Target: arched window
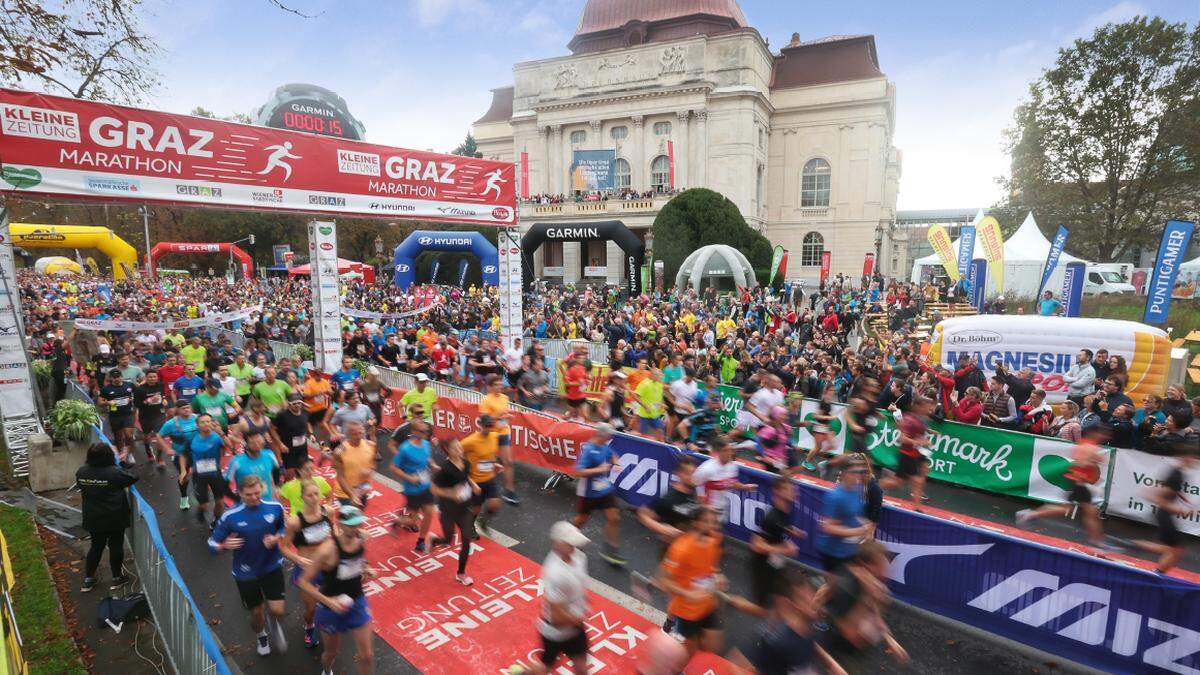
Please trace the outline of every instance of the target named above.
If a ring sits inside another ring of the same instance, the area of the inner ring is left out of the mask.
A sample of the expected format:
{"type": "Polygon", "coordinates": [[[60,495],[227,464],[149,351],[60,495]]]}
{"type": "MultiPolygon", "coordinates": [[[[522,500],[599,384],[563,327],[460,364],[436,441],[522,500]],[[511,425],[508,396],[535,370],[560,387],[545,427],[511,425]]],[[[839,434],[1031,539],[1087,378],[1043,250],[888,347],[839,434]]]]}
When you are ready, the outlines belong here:
{"type": "Polygon", "coordinates": [[[615,141],[620,141],[628,137],[628,128],[625,126],[615,126],[610,131],[611,138],[615,141]]]}
{"type": "Polygon", "coordinates": [[[815,158],[808,161],[804,166],[802,174],[801,199],[801,207],[825,207],[829,206],[830,197],[831,169],[829,164],[825,159],[815,158]]]}
{"type": "Polygon", "coordinates": [[[631,187],[631,170],[629,162],[622,158],[616,158],[614,165],[614,174],[615,178],[614,183],[615,188],[619,190],[631,187]]]}
{"type": "Polygon", "coordinates": [[[801,266],[819,266],[821,263],[821,257],[824,250],[823,236],[817,232],[809,232],[804,237],[801,252],[801,266]]]}
{"type": "Polygon", "coordinates": [[[670,189],[670,163],[667,155],[660,155],[653,160],[651,166],[651,188],[658,192],[664,192],[670,189]]]}
{"type": "Polygon", "coordinates": [[[663,136],[671,134],[671,123],[668,121],[658,121],[660,122],[655,122],[652,128],[654,136],[663,136]]]}
{"type": "Polygon", "coordinates": [[[573,145],[583,144],[586,140],[586,131],[582,130],[576,130],[571,132],[569,139],[570,143],[573,145]]]}

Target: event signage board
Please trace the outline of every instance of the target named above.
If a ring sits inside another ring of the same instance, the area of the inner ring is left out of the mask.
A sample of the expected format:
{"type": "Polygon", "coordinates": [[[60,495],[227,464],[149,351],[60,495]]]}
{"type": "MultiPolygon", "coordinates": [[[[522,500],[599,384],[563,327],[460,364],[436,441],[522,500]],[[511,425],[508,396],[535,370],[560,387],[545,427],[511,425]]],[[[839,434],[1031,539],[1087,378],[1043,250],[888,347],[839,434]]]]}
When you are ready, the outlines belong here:
{"type": "Polygon", "coordinates": [[[971,261],[968,279],[970,303],[975,307],[977,311],[982,312],[986,297],[987,271],[987,263],[986,259],[978,258],[971,261]]]}
{"type": "Polygon", "coordinates": [[[24,331],[13,254],[13,243],[9,228],[8,209],[0,209],[0,284],[0,414],[9,419],[37,414],[29,363],[20,338],[24,331]]]}
{"type": "Polygon", "coordinates": [[[957,264],[957,257],[949,233],[942,224],[934,224],[927,230],[927,239],[953,284],[959,282],[960,274],[957,264]]]}
{"type": "Polygon", "coordinates": [[[516,219],[515,167],[510,163],[395,148],[330,137],[0,88],[0,150],[8,179],[0,183],[0,191],[114,201],[154,202],[217,207],[511,225],[516,219]]]}
{"type": "Polygon", "coordinates": [[[615,150],[574,150],[570,178],[572,192],[612,191],[614,187],[615,150]]]}
{"type": "Polygon", "coordinates": [[[141,321],[110,319],[75,319],[73,322],[76,328],[96,331],[115,331],[180,330],[219,325],[246,320],[262,312],[263,305],[260,303],[255,305],[225,312],[207,314],[197,318],[166,321],[141,321]]]}
{"type": "MultiPolygon", "coordinates": [[[[521,241],[515,228],[501,230],[498,234],[498,261],[499,273],[498,277],[500,310],[500,328],[501,340],[505,349],[513,348],[516,340],[523,334],[523,304],[522,292],[523,278],[521,241]]],[[[485,280],[489,277],[485,267],[485,280]]]]}
{"type": "Polygon", "coordinates": [[[989,264],[990,275],[993,279],[997,293],[1003,294],[1004,290],[1004,241],[998,221],[992,216],[986,216],[978,223],[977,233],[983,249],[985,257],[989,264]]]}
{"type": "Polygon", "coordinates": [[[1058,228],[1047,255],[1047,259],[1044,268],[1037,295],[1040,297],[1056,267],[1063,251],[1068,238],[1068,231],[1065,225],[1060,224],[1058,228]]]}
{"type": "MultiPolygon", "coordinates": [[[[962,227],[960,235],[960,241],[957,253],[956,266],[959,271],[960,275],[964,275],[968,271],[973,255],[976,237],[976,229],[974,225],[966,225],[962,227]]],[[[972,283],[971,288],[974,287],[972,283]]]]}
{"type": "Polygon", "coordinates": [[[1195,229],[1195,222],[1171,220],[1165,226],[1148,290],[1144,318],[1145,323],[1163,323],[1167,321],[1176,278],[1181,264],[1195,229]]]}
{"type": "Polygon", "coordinates": [[[784,263],[785,249],[780,245],[776,245],[773,250],[772,259],[770,266],[770,274],[767,286],[772,286],[775,278],[780,273],[781,263],[784,263]]]}
{"type": "Polygon", "coordinates": [[[1083,291],[1086,274],[1086,264],[1082,262],[1072,262],[1065,265],[1064,270],[1063,286],[1061,291],[1062,313],[1064,317],[1080,317],[1083,291]]]}
{"type": "Polygon", "coordinates": [[[272,246],[273,262],[274,266],[279,267],[286,266],[287,262],[286,254],[291,253],[291,244],[278,244],[272,246]]]}
{"type": "Polygon", "coordinates": [[[864,260],[862,276],[865,278],[871,277],[874,271],[875,255],[872,251],[864,254],[864,260]]]}
{"type": "MultiPolygon", "coordinates": [[[[1115,465],[1112,473],[1106,513],[1154,524],[1157,508],[1149,499],[1151,493],[1166,476],[1175,460],[1134,450],[1121,449],[1115,452],[1115,465]]],[[[1200,501],[1200,465],[1184,472],[1183,495],[1194,505],[1200,501]]],[[[1173,517],[1179,530],[1195,536],[1200,536],[1200,512],[1193,511],[1186,517],[1173,517]]]]}
{"type": "Polygon", "coordinates": [[[336,224],[332,221],[310,221],[308,236],[310,250],[311,272],[310,278],[314,320],[314,359],[316,368],[323,373],[332,374],[341,368],[342,350],[340,288],[336,236],[336,224]]]}
{"type": "MultiPolygon", "coordinates": [[[[920,608],[1106,672],[1193,672],[1191,665],[1200,653],[1200,586],[1178,577],[1161,575],[1078,552],[1071,544],[960,516],[956,522],[885,505],[875,537],[894,554],[888,572],[890,588],[898,598],[920,608]]],[[[621,500],[635,507],[649,504],[667,490],[679,451],[667,445],[619,433],[611,441],[619,459],[610,476],[621,500]]],[[[513,450],[517,460],[561,471],[573,468],[579,447],[592,435],[588,427],[518,410],[511,421],[513,450]]],[[[738,480],[758,487],[745,492],[725,492],[726,534],[745,542],[760,529],[761,519],[770,510],[769,488],[775,475],[741,465],[738,480]]],[[[814,481],[798,481],[790,523],[811,536],[797,540],[797,560],[815,568],[821,563],[813,534],[829,487],[814,481]]],[[[433,418],[437,437],[462,437],[473,431],[479,408],[474,404],[442,397],[433,418]]],[[[394,417],[395,403],[385,406],[384,424],[394,417]]]]}
{"type": "Polygon", "coordinates": [[[821,252],[820,263],[820,272],[819,283],[822,288],[826,286],[829,279],[831,268],[831,251],[826,250],[821,252]]]}

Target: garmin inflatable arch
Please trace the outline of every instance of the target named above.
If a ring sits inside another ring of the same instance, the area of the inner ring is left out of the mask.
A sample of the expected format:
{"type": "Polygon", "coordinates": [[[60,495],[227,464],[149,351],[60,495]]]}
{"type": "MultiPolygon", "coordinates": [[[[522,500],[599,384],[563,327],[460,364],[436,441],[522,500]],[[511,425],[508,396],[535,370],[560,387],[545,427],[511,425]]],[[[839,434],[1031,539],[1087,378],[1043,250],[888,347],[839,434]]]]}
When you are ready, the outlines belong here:
{"type": "Polygon", "coordinates": [[[631,296],[641,294],[641,271],[645,254],[645,243],[620,221],[603,221],[583,224],[564,224],[544,223],[533,225],[521,240],[522,261],[525,285],[530,286],[534,280],[532,253],[546,241],[578,242],[593,241],[613,241],[623,250],[623,256],[621,274],[627,291],[631,296]]]}
{"type": "Polygon", "coordinates": [[[1107,349],[1111,356],[1123,356],[1127,364],[1128,380],[1124,393],[1137,402],[1146,394],[1163,395],[1167,386],[1171,345],[1166,333],[1160,329],[1132,321],[1095,318],[1075,318],[1020,315],[978,315],[945,319],[935,326],[928,355],[930,363],[938,363],[952,370],[956,369],[958,361],[964,355],[976,359],[979,369],[990,378],[1000,365],[1013,374],[1025,367],[1032,372],[1034,385],[1046,391],[1049,403],[1062,402],[1067,396],[1067,383],[1064,377],[1075,362],[1077,353],[1084,347],[1094,350],[1107,349]]]}
{"type": "Polygon", "coordinates": [[[10,223],[10,231],[14,246],[25,248],[96,248],[111,259],[114,280],[121,280],[136,273],[138,263],[136,250],[108,228],[92,226],[50,225],[42,224],[10,223]]]}
{"type": "Polygon", "coordinates": [[[198,254],[227,253],[238,259],[243,279],[253,279],[253,262],[251,256],[235,244],[227,243],[171,242],[161,242],[154,245],[150,253],[150,272],[152,276],[157,276],[157,261],[163,254],[198,254]]]}
{"type": "Polygon", "coordinates": [[[469,252],[479,258],[482,274],[482,280],[485,285],[495,286],[499,285],[499,265],[497,248],[480,232],[429,231],[413,231],[394,251],[394,283],[400,290],[405,290],[415,283],[416,258],[425,251],[442,252],[469,252]]]}

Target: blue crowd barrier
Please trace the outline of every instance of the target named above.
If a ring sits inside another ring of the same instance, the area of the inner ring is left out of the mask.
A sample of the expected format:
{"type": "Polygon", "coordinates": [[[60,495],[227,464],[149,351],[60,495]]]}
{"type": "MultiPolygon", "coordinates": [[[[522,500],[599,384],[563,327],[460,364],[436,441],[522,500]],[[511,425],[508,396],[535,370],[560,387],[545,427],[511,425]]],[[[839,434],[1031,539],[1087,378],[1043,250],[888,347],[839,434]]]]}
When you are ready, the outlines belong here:
{"type": "MultiPolygon", "coordinates": [[[[975,526],[945,520],[885,505],[875,538],[891,551],[890,586],[896,597],[909,604],[1105,672],[1166,672],[1200,674],[1200,585],[975,526]]],[[[619,433],[612,442],[622,461],[614,480],[621,497],[634,506],[647,505],[667,488],[669,478],[680,452],[671,446],[619,433]]],[[[778,476],[741,465],[740,481],[757,485],[758,490],[730,494],[726,534],[747,542],[770,507],[770,485],[778,476]]],[[[821,507],[828,488],[795,480],[797,488],[791,523],[810,535],[798,543],[797,560],[814,567],[821,566],[815,544],[821,507]]]]}

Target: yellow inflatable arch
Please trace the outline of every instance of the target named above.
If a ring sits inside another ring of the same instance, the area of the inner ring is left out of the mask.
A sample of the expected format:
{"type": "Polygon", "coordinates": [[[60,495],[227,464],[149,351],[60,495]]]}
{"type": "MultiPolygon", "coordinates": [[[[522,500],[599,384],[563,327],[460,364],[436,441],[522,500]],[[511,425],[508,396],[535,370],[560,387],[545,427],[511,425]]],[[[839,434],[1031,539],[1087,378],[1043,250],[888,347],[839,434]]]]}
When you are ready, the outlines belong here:
{"type": "Polygon", "coordinates": [[[111,259],[114,279],[121,280],[136,273],[138,266],[136,249],[108,228],[92,226],[54,225],[21,223],[10,223],[10,232],[14,245],[26,248],[96,248],[111,259]]]}

